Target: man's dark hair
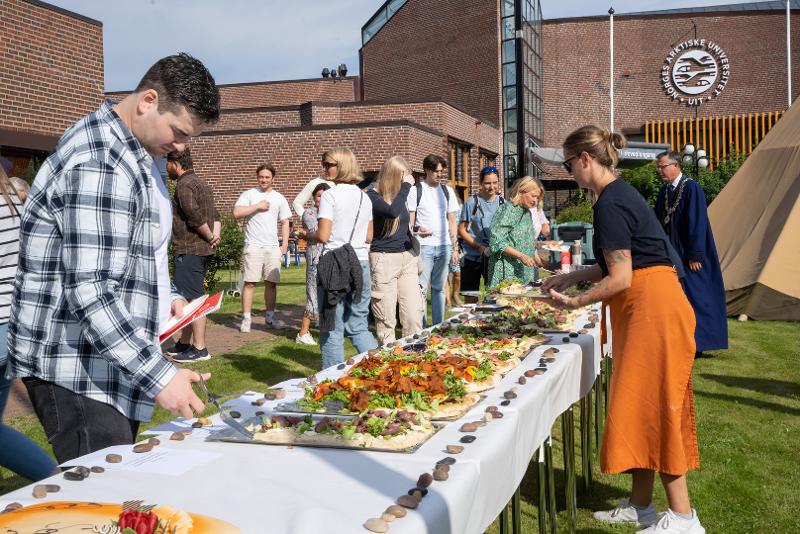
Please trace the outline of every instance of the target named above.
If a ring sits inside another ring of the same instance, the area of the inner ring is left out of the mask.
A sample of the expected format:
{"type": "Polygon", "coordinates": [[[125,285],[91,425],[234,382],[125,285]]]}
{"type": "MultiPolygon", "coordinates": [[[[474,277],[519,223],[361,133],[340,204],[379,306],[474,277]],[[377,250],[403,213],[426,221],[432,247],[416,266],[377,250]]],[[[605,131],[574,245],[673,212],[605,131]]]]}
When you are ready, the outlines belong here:
{"type": "Polygon", "coordinates": [[[320,183],[316,186],[315,187],[312,192],[312,198],[316,195],[318,191],[323,190],[321,191],[326,191],[330,189],[331,187],[330,185],[324,182],[323,182],[321,183],[320,183]]]}
{"type": "Polygon", "coordinates": [[[446,160],[442,157],[434,154],[430,154],[423,159],[423,169],[430,171],[435,171],[437,166],[441,164],[443,169],[447,167],[446,160]]]}
{"type": "Polygon", "coordinates": [[[259,165],[256,170],[256,175],[258,175],[261,171],[265,170],[269,170],[274,178],[276,175],[276,170],[274,165],[270,163],[264,163],[266,164],[259,165]]]}
{"type": "Polygon", "coordinates": [[[666,156],[669,161],[676,163],[680,168],[682,161],[681,155],[678,152],[674,151],[666,151],[659,153],[656,157],[656,161],[666,156]]]}
{"type": "Polygon", "coordinates": [[[187,111],[206,123],[214,123],[219,119],[220,111],[220,94],[213,77],[204,65],[200,61],[185,53],[181,53],[163,58],[150,67],[137,86],[135,92],[152,89],[158,93],[159,99],[159,112],[169,111],[174,112],[180,106],[185,106],[187,111]]]}
{"type": "Polygon", "coordinates": [[[177,162],[181,166],[184,171],[188,171],[193,170],[193,163],[190,152],[189,148],[187,148],[182,152],[174,151],[170,152],[167,156],[167,160],[177,162]]]}

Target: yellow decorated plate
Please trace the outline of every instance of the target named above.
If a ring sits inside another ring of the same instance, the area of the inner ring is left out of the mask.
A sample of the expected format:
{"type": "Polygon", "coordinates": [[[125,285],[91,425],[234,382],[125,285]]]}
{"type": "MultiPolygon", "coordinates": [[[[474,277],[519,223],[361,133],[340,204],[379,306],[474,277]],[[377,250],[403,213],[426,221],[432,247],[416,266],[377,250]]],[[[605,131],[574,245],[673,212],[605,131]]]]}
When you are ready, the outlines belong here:
{"type": "MultiPolygon", "coordinates": [[[[56,534],[65,533],[85,534],[87,532],[112,532],[111,525],[121,514],[123,507],[119,504],[107,504],[87,502],[51,502],[27,506],[18,510],[0,515],[0,532],[14,532],[25,533],[44,532],[56,534]]],[[[185,526],[186,521],[180,521],[177,532],[181,534],[242,534],[240,530],[226,522],[198,514],[188,513],[191,523],[191,527],[185,526]]],[[[158,506],[152,510],[163,520],[167,514],[182,513],[167,506],[158,506]]]]}

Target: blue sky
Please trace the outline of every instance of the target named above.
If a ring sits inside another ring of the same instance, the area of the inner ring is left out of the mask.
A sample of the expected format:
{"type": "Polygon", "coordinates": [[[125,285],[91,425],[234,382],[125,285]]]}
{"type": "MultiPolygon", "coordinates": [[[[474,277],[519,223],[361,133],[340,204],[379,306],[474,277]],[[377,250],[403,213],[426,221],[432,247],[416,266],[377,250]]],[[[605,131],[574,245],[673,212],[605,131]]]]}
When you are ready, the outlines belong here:
{"type": "MultiPolygon", "coordinates": [[[[361,27],[385,0],[87,0],[46,0],[52,4],[101,21],[104,27],[105,75],[107,91],[132,89],[149,66],[159,58],[178,51],[186,51],[199,58],[208,66],[218,83],[233,83],[318,77],[323,67],[346,63],[350,73],[357,74],[361,27]]],[[[544,18],[553,18],[605,14],[611,4],[592,0],[541,0],[544,18]]],[[[736,0],[673,0],[668,2],[651,0],[620,0],[612,3],[617,13],[682,7],[742,3],[736,0]]]]}

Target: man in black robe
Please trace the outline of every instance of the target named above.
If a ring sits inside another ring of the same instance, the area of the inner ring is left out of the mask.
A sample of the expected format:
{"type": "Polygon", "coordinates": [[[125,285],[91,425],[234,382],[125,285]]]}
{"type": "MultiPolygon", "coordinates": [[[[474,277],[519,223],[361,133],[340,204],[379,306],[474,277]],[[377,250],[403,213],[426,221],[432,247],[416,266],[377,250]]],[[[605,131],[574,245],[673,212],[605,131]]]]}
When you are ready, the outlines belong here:
{"type": "Polygon", "coordinates": [[[683,263],[685,274],[681,281],[688,298],[695,312],[696,320],[695,336],[697,356],[708,350],[726,349],[728,344],[726,305],[723,281],[716,248],[707,213],[706,198],[701,185],[681,172],[680,155],[675,152],[664,152],[657,157],[657,171],[664,184],[658,194],[655,206],[656,214],[683,263]]]}

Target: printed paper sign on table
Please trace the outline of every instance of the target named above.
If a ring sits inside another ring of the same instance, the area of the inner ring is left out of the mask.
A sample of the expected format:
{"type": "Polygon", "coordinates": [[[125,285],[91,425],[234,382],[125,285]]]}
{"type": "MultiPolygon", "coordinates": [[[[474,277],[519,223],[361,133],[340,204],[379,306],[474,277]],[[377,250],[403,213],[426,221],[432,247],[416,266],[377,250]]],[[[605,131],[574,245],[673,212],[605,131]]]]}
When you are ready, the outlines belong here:
{"type": "Polygon", "coordinates": [[[178,331],[187,326],[196,320],[216,311],[221,307],[223,296],[223,290],[211,296],[205,295],[193,300],[185,306],[183,315],[179,317],[173,317],[166,322],[159,337],[159,342],[162,343],[178,331]]]}

